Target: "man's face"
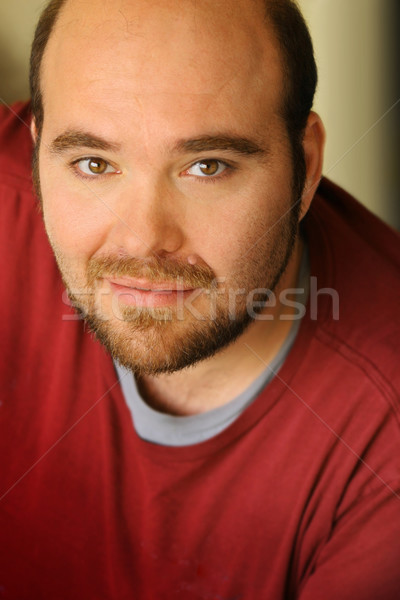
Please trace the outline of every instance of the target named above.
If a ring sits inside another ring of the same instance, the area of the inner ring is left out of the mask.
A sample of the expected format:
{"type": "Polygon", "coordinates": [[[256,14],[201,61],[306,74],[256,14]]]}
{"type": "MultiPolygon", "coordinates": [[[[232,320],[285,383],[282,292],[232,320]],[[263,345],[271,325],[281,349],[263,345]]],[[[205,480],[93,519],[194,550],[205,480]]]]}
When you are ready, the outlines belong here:
{"type": "Polygon", "coordinates": [[[39,151],[41,194],[46,229],[67,289],[116,359],[139,373],[174,371],[210,355],[239,335],[251,320],[245,305],[250,290],[275,287],[291,254],[298,215],[293,207],[290,147],[279,112],[282,95],[282,70],[276,42],[264,22],[263,2],[202,0],[139,0],[121,3],[92,1],[69,0],[47,47],[42,67],[42,88],[45,116],[39,151]]]}

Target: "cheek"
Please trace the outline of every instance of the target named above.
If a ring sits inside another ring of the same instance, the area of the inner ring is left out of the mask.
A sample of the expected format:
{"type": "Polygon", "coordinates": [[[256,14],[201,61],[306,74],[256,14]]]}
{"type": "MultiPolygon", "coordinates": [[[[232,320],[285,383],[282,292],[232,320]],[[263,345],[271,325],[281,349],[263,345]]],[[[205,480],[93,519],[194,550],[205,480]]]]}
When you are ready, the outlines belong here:
{"type": "Polygon", "coordinates": [[[265,186],[262,190],[255,186],[253,188],[248,187],[247,191],[221,204],[221,211],[218,217],[218,221],[215,225],[215,235],[221,247],[230,248],[233,252],[237,253],[238,251],[247,252],[259,237],[264,235],[271,226],[281,215],[284,211],[279,209],[280,204],[283,208],[284,203],[281,198],[274,198],[271,194],[265,193],[265,186]]]}
{"type": "Polygon", "coordinates": [[[91,256],[102,244],[105,230],[110,216],[110,212],[105,204],[93,194],[87,190],[83,191],[71,189],[59,174],[55,177],[50,173],[44,174],[41,169],[41,187],[44,223],[51,245],[66,257],[70,256],[75,258],[91,256]]]}
{"type": "Polygon", "coordinates": [[[281,185],[274,187],[281,192],[265,194],[254,189],[242,198],[242,202],[236,202],[234,210],[226,210],[220,215],[218,225],[214,230],[214,260],[210,264],[219,277],[225,277],[245,287],[249,282],[257,287],[264,287],[266,279],[270,275],[269,271],[280,265],[286,253],[287,245],[289,241],[287,232],[288,218],[287,214],[291,205],[290,188],[281,185]]]}
{"type": "Polygon", "coordinates": [[[197,225],[196,233],[198,253],[211,267],[218,277],[231,279],[243,274],[254,258],[255,254],[259,255],[258,244],[266,230],[268,220],[266,215],[262,215],[249,208],[249,202],[244,205],[235,204],[235,209],[225,207],[222,211],[214,210],[212,216],[207,216],[203,227],[197,225]]]}

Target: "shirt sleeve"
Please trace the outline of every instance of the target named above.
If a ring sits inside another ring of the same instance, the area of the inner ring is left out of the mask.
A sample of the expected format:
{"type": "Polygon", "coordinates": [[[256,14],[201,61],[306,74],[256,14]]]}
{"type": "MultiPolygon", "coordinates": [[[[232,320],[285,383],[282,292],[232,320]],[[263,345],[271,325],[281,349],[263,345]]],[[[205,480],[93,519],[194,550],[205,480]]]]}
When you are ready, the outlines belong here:
{"type": "Polygon", "coordinates": [[[398,482],[391,484],[381,482],[379,488],[360,499],[335,523],[330,538],[322,549],[313,569],[300,591],[298,600],[400,600],[400,486],[398,482]]]}

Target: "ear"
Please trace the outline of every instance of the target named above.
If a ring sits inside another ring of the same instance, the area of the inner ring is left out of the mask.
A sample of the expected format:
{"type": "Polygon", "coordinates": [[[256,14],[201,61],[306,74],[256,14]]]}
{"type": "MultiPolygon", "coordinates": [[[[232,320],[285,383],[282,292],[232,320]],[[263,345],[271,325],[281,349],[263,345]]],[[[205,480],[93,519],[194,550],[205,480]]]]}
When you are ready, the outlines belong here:
{"type": "Polygon", "coordinates": [[[308,210],[320,181],[322,174],[325,140],[325,130],[321,118],[315,112],[311,111],[309,116],[307,122],[303,139],[303,144],[306,167],[306,178],[302,196],[302,204],[300,214],[300,220],[304,217],[308,210]]]}
{"type": "Polygon", "coordinates": [[[31,135],[34,145],[35,145],[37,141],[38,135],[35,119],[33,118],[32,118],[30,127],[31,135]]]}

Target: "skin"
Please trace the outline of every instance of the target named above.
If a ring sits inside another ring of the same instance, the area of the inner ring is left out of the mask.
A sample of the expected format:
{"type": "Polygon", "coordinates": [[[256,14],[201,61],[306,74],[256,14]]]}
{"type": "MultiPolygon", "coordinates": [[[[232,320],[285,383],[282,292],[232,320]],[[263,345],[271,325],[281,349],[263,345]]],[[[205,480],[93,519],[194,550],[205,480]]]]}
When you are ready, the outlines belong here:
{"type": "MultiPolygon", "coordinates": [[[[74,291],[87,289],[86,269],[90,260],[106,257],[138,259],[142,264],[153,263],[155,255],[168,264],[189,265],[203,269],[224,280],[224,289],[270,287],[289,244],[288,231],[292,204],[290,146],[280,111],[283,85],[281,59],[274,35],[264,20],[263,3],[252,0],[201,0],[139,0],[127,2],[94,1],[69,0],[48,43],[42,66],[42,89],[45,115],[39,153],[39,165],[43,212],[46,229],[67,286],[74,291]],[[196,140],[205,136],[236,136],[253,141],[261,151],[255,154],[243,154],[226,149],[193,150],[178,143],[183,140],[196,140]],[[94,149],[84,145],[54,150],[54,140],[71,130],[88,132],[112,145],[107,149],[94,149]],[[107,161],[107,172],[100,176],[88,171],[87,156],[107,161]],[[219,172],[205,181],[198,163],[205,160],[224,161],[208,163],[219,172]]],[[[145,374],[140,377],[140,389],[151,406],[172,414],[194,414],[222,405],[244,390],[278,352],[292,324],[278,319],[285,307],[279,305],[263,310],[274,318],[254,321],[237,340],[213,356],[182,370],[166,374],[145,374]]],[[[110,328],[131,339],[129,353],[159,361],[187,335],[188,329],[199,321],[190,313],[161,332],[156,328],[131,336],[129,326],[114,316],[109,280],[100,280],[95,297],[110,328]]],[[[320,118],[311,112],[304,138],[308,180],[301,201],[300,219],[306,213],[321,175],[324,134],[320,118]]],[[[297,237],[291,258],[274,292],[296,285],[302,243],[297,237]]],[[[201,289],[192,306],[200,314],[209,315],[210,299],[201,289]]],[[[221,292],[220,305],[226,308],[227,292],[221,292]]],[[[139,280],[148,285],[147,274],[139,280]]],[[[157,296],[150,295],[150,306],[157,296]]]]}

